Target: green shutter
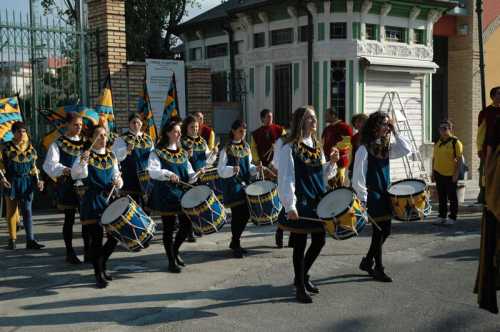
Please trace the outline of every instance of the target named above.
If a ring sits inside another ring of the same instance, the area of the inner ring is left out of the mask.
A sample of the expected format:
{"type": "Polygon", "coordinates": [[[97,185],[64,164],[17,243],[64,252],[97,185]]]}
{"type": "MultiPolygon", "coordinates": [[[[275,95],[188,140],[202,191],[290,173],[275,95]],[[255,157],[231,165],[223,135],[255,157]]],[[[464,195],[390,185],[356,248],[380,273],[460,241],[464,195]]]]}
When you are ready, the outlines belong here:
{"type": "Polygon", "coordinates": [[[352,25],[353,37],[351,38],[356,39],[361,39],[361,26],[360,22],[353,22],[352,25]]]}
{"type": "Polygon", "coordinates": [[[374,25],[375,35],[376,39],[375,37],[375,40],[380,41],[380,25],[376,24],[378,25],[374,25]]]}
{"type": "Polygon", "coordinates": [[[359,111],[360,113],[364,113],[365,112],[364,107],[365,107],[364,103],[365,93],[365,88],[364,84],[365,80],[365,74],[364,69],[360,66],[358,66],[359,78],[359,111]]]}
{"type": "Polygon", "coordinates": [[[320,80],[319,82],[320,70],[320,63],[318,62],[314,62],[313,69],[313,105],[317,113],[318,111],[319,113],[319,100],[320,102],[319,88],[320,80]]]}
{"type": "Polygon", "coordinates": [[[336,13],[343,13],[347,12],[347,0],[332,0],[331,3],[331,12],[336,13]]]}
{"type": "Polygon", "coordinates": [[[270,96],[271,88],[271,68],[270,66],[266,66],[265,73],[265,93],[266,97],[268,97],[270,96]]]}
{"type": "Polygon", "coordinates": [[[346,112],[345,116],[346,118],[345,120],[348,122],[354,112],[355,96],[354,92],[355,92],[354,71],[354,61],[350,59],[348,67],[349,74],[348,77],[349,77],[349,81],[348,83],[350,88],[349,99],[349,108],[346,112]]]}
{"type": "Polygon", "coordinates": [[[293,77],[294,93],[300,89],[300,64],[298,63],[294,63],[293,66],[293,77]]]}
{"type": "Polygon", "coordinates": [[[250,83],[249,81],[249,86],[251,94],[254,95],[255,87],[255,77],[254,68],[250,68],[249,77],[250,83]]]}
{"type": "Polygon", "coordinates": [[[323,66],[323,111],[323,115],[326,111],[328,103],[328,90],[329,92],[328,85],[328,61],[324,61],[323,66]]]}
{"type": "Polygon", "coordinates": [[[318,23],[318,41],[322,41],[325,40],[325,24],[323,23],[318,23]]]}

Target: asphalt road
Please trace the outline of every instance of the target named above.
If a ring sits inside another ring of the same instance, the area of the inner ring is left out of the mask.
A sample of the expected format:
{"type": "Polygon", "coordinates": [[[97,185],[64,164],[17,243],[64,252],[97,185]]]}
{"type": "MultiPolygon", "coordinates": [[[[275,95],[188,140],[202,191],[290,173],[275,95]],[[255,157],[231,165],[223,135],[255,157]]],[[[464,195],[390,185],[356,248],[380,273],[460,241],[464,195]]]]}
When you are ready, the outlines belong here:
{"type": "MultiPolygon", "coordinates": [[[[292,283],[291,249],[274,249],[274,226],[256,227],[249,225],[241,243],[251,250],[249,256],[242,260],[232,259],[227,248],[230,236],[227,226],[223,232],[201,238],[194,244],[186,244],[180,249],[188,266],[179,275],[166,272],[167,263],[161,243],[161,231],[152,246],[139,253],[117,252],[111,257],[110,267],[115,280],[104,290],[95,289],[91,265],[70,266],[64,263],[64,245],[60,235],[62,224],[59,216],[42,216],[36,223],[37,236],[48,248],[41,251],[29,251],[22,249],[23,236],[18,240],[18,251],[8,251],[3,248],[7,241],[5,222],[0,225],[0,331],[257,331],[500,331],[500,317],[478,309],[473,289],[479,251],[479,214],[469,213],[461,216],[461,221],[453,227],[435,226],[430,223],[394,223],[392,234],[385,246],[385,270],[395,281],[388,284],[375,282],[358,269],[359,261],[369,246],[370,226],[357,238],[344,241],[329,240],[311,272],[313,280],[320,287],[321,293],[314,296],[314,303],[308,305],[295,303],[292,283]]],[[[74,240],[81,253],[81,238],[74,240]]]]}

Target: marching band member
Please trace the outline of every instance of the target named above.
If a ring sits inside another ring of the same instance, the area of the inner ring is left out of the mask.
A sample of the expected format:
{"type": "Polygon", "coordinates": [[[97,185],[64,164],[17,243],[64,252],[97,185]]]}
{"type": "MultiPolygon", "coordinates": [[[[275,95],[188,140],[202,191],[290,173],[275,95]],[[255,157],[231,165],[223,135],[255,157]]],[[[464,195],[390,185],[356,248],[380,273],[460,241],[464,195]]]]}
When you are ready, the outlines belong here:
{"type": "Polygon", "coordinates": [[[375,280],[385,282],[393,281],[384,271],[384,267],[382,263],[382,247],[391,231],[391,204],[387,190],[390,183],[390,159],[397,159],[408,155],[412,150],[409,142],[397,133],[387,113],[381,112],[375,112],[370,115],[363,129],[361,141],[361,145],[356,152],[352,181],[353,188],[357,193],[362,203],[367,209],[369,216],[380,226],[381,230],[376,227],[372,227],[372,238],[370,248],[366,256],[362,259],[359,268],[369,273],[375,280]],[[391,132],[395,137],[395,143],[390,143],[391,132]],[[375,269],[372,268],[375,259],[375,269]]]}
{"type": "MultiPolygon", "coordinates": [[[[274,159],[274,146],[276,142],[285,132],[284,128],[278,125],[273,123],[273,114],[269,109],[265,109],[260,112],[260,117],[262,124],[262,126],[253,132],[251,138],[251,145],[252,155],[254,159],[253,162],[256,164],[262,163],[263,167],[270,167],[273,173],[278,173],[272,162],[274,159]]],[[[275,234],[275,241],[278,248],[283,248],[283,232],[279,227],[275,234]]]]}
{"type": "Polygon", "coordinates": [[[148,189],[149,177],[147,171],[148,160],[150,152],[154,150],[154,143],[151,137],[142,131],[143,122],[139,114],[134,113],[129,116],[129,131],[116,139],[112,147],[112,150],[118,160],[121,164],[122,177],[124,181],[122,192],[128,194],[143,207],[145,206],[145,199],[148,189]]]}
{"type": "MultiPolygon", "coordinates": [[[[83,120],[82,116],[75,112],[69,112],[66,117],[66,133],[58,138],[55,142],[50,145],[43,165],[43,169],[51,178],[56,179],[56,195],[59,209],[63,210],[65,215],[63,229],[63,234],[66,250],[66,262],[73,264],[81,264],[73,248],[72,240],[73,238],[73,227],[75,219],[76,210],[79,206],[79,198],[75,190],[75,182],[71,178],[71,168],[76,158],[80,155],[84,148],[85,140],[81,133],[83,125],[83,120]]],[[[88,251],[89,245],[88,235],[82,227],[82,235],[84,243],[84,251],[86,255],[86,261],[88,261],[88,251]]]]}
{"type": "MultiPolygon", "coordinates": [[[[212,164],[215,162],[217,155],[217,147],[215,146],[213,151],[210,150],[204,138],[199,135],[199,125],[197,119],[193,116],[189,115],[183,122],[181,128],[182,134],[181,143],[183,148],[188,151],[190,163],[195,171],[198,171],[205,168],[208,164],[212,164]]],[[[192,222],[190,224],[190,228],[187,239],[188,242],[196,242],[193,232],[192,222]]]]}
{"type": "Polygon", "coordinates": [[[181,273],[180,266],[186,266],[179,254],[179,250],[189,233],[191,221],[181,210],[181,198],[186,190],[186,183],[193,183],[197,181],[197,176],[189,160],[188,152],[182,148],[180,143],[181,133],[180,123],[176,121],[172,121],[162,128],[160,140],[154,151],[150,153],[148,164],[148,171],[150,176],[153,181],[153,185],[149,203],[152,210],[160,214],[163,222],[163,243],[169,263],[168,270],[173,273],[181,273]],[[173,235],[176,227],[176,215],[179,220],[179,229],[173,242],[173,235]]]}
{"type": "Polygon", "coordinates": [[[102,245],[103,237],[103,229],[100,223],[100,219],[104,211],[109,204],[108,200],[108,196],[113,192],[115,188],[120,189],[123,185],[123,181],[120,174],[117,159],[111,151],[106,148],[107,144],[108,136],[106,128],[98,125],[94,130],[92,137],[93,145],[91,150],[83,152],[80,156],[76,158],[71,170],[71,175],[74,180],[83,180],[86,190],[80,202],[80,219],[83,226],[87,231],[90,237],[90,256],[94,269],[97,288],[105,288],[110,280],[112,280],[111,276],[106,273],[106,263],[113,252],[117,244],[117,240],[108,233],[106,244],[102,245]]]}
{"type": "Polygon", "coordinates": [[[21,122],[14,122],[11,130],[14,136],[12,141],[5,143],[0,150],[0,175],[6,201],[6,215],[8,223],[9,233],[9,242],[8,249],[12,250],[16,248],[17,223],[19,218],[17,211],[20,208],[23,218],[23,223],[26,234],[26,249],[41,249],[45,246],[38,243],[35,239],[32,220],[32,209],[33,195],[35,190],[43,191],[44,183],[39,178],[39,171],[36,166],[37,152],[29,141],[26,130],[25,124],[21,122]]]}
{"type": "Polygon", "coordinates": [[[294,111],[290,135],[285,138],[279,156],[278,190],[284,209],[280,216],[279,227],[290,231],[294,237],[293,262],[295,277],[296,297],[299,302],[306,303],[311,303],[312,299],[308,293],[319,293],[319,289],[311,283],[308,273],[311,267],[318,256],[325,243],[325,232],[322,224],[318,221],[306,221],[300,217],[318,218],[314,210],[326,189],[325,185],[329,178],[335,176],[337,168],[336,163],[339,158],[337,149],[333,148],[327,164],[320,142],[316,135],[317,121],[314,109],[310,106],[304,106],[294,111]],[[311,244],[306,253],[307,237],[311,233],[311,244]]]}
{"type": "Polygon", "coordinates": [[[199,124],[199,129],[200,135],[204,138],[207,143],[208,147],[211,151],[215,148],[215,135],[214,130],[204,123],[204,116],[202,112],[197,112],[193,114],[195,115],[194,116],[197,120],[199,124]]]}
{"type": "Polygon", "coordinates": [[[226,208],[230,206],[232,213],[231,225],[232,239],[230,245],[234,258],[241,258],[248,252],[241,247],[240,240],[249,218],[249,212],[246,200],[246,195],[244,189],[245,185],[249,183],[251,175],[255,175],[261,170],[262,166],[255,166],[252,162],[252,156],[250,147],[244,140],[247,128],[246,124],[240,120],[236,120],[232,125],[229,135],[230,141],[220,152],[217,170],[220,177],[224,179],[224,204],[226,208]]]}

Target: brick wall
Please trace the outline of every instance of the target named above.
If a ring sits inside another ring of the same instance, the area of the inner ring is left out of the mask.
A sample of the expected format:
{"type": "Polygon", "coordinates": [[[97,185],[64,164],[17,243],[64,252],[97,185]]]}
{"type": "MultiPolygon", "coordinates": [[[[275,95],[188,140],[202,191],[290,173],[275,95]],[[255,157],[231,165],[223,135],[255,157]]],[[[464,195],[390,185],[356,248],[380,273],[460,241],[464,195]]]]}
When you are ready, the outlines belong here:
{"type": "Polygon", "coordinates": [[[479,166],[479,161],[477,157],[476,141],[477,127],[477,118],[478,114],[481,109],[481,94],[479,64],[479,51],[477,29],[477,20],[476,15],[473,15],[475,8],[475,0],[467,0],[471,15],[457,18],[457,25],[467,24],[469,28],[469,33],[465,36],[454,36],[449,39],[449,52],[448,56],[449,66],[449,72],[448,76],[449,86],[449,97],[448,95],[449,115],[450,119],[455,123],[455,132],[457,136],[464,144],[464,153],[470,169],[470,176],[477,177],[477,169],[479,166]]]}
{"type": "Polygon", "coordinates": [[[212,92],[211,71],[209,68],[187,68],[186,72],[187,90],[187,109],[189,114],[191,114],[200,111],[205,115],[205,122],[212,126],[213,122],[213,105],[211,99],[212,92]]]}

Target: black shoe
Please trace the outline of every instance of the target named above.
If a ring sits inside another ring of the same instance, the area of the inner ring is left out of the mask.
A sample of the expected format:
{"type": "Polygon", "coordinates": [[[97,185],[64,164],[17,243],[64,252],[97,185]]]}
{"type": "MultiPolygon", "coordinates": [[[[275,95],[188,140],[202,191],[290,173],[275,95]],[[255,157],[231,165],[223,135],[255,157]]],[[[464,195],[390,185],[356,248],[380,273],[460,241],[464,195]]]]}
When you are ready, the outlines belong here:
{"type": "Polygon", "coordinates": [[[383,268],[375,268],[373,271],[373,278],[378,281],[383,282],[392,282],[392,279],[387,275],[385,273],[383,268]]]}
{"type": "Polygon", "coordinates": [[[39,250],[45,247],[45,245],[39,244],[37,241],[33,240],[28,240],[28,242],[26,244],[26,248],[29,249],[39,250]]]}
{"type": "Polygon", "coordinates": [[[185,266],[185,263],[179,254],[177,254],[175,260],[176,260],[176,264],[183,267],[185,266]]]}
{"type": "Polygon", "coordinates": [[[319,292],[319,288],[314,285],[310,280],[310,278],[307,274],[305,277],[305,281],[304,282],[305,288],[308,292],[316,294],[320,293],[319,292]]]}
{"type": "Polygon", "coordinates": [[[311,297],[306,291],[304,288],[297,288],[296,291],[296,298],[299,303],[311,303],[313,302],[311,297]]]}
{"type": "Polygon", "coordinates": [[[373,260],[370,261],[365,257],[364,256],[359,266],[359,269],[366,272],[370,275],[373,276],[373,267],[372,269],[373,264],[373,260]]]}
{"type": "Polygon", "coordinates": [[[7,248],[9,250],[15,250],[16,248],[16,244],[15,240],[9,239],[8,245],[7,248]]]}
{"type": "Polygon", "coordinates": [[[283,249],[283,233],[284,232],[277,230],[275,234],[275,241],[277,248],[281,249],[282,247],[283,249]]]}
{"type": "Polygon", "coordinates": [[[98,277],[96,277],[96,286],[98,289],[102,289],[107,287],[108,286],[108,282],[105,280],[100,276],[98,277]]]}
{"type": "Polygon", "coordinates": [[[197,243],[195,242],[197,241],[193,234],[189,235],[187,238],[187,242],[193,243],[197,243]]]}
{"type": "Polygon", "coordinates": [[[66,257],[66,261],[67,263],[75,265],[82,264],[82,263],[74,252],[69,252],[71,253],[67,253],[66,257]]]}
{"type": "Polygon", "coordinates": [[[169,272],[174,273],[179,273],[181,272],[181,268],[174,262],[173,263],[169,263],[168,270],[169,272]]]}
{"type": "Polygon", "coordinates": [[[233,252],[233,257],[236,258],[240,259],[244,257],[243,254],[243,252],[241,248],[235,248],[237,249],[233,249],[232,254],[233,252]]]}

